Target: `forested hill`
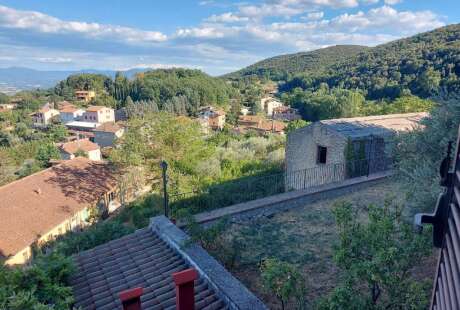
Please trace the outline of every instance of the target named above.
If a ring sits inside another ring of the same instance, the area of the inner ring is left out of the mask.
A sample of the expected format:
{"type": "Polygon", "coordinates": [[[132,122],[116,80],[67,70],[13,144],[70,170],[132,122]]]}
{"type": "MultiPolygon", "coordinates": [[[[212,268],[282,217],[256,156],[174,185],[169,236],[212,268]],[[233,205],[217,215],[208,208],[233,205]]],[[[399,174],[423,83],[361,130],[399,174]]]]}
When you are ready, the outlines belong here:
{"type": "Polygon", "coordinates": [[[235,90],[223,80],[208,75],[199,70],[181,69],[158,69],[137,74],[134,79],[128,79],[122,73],[117,73],[114,79],[108,76],[99,74],[82,74],[72,75],[59,83],[54,90],[55,94],[65,99],[72,100],[76,89],[95,90],[97,94],[94,104],[106,105],[116,107],[126,106],[127,101],[141,102],[158,109],[183,114],[193,114],[200,106],[212,104],[224,106],[234,94],[235,90]]]}
{"type": "Polygon", "coordinates": [[[281,80],[286,79],[286,75],[295,74],[302,72],[314,74],[321,72],[325,72],[332,66],[339,62],[343,61],[352,56],[369,49],[368,47],[355,45],[338,45],[307,52],[303,52],[278,56],[266,59],[235,72],[223,76],[223,78],[236,79],[246,76],[256,75],[260,77],[266,77],[275,80],[281,80]]]}
{"type": "MultiPolygon", "coordinates": [[[[270,63],[274,65],[269,69],[277,73],[268,77],[277,81],[284,71],[291,74],[284,74],[286,83],[283,87],[283,91],[289,91],[297,87],[304,89],[317,89],[322,83],[326,83],[330,88],[358,89],[363,91],[367,99],[395,98],[400,96],[402,92],[410,92],[418,96],[427,97],[432,95],[450,93],[460,94],[460,82],[458,78],[460,74],[460,24],[454,24],[424,33],[371,48],[355,47],[356,52],[340,52],[344,57],[328,58],[324,56],[303,58],[307,63],[299,62],[295,56],[300,54],[282,56],[269,59],[227,76],[232,78],[250,74],[256,74],[260,77],[267,77],[266,69],[270,63]],[[309,60],[316,61],[323,58],[325,64],[310,64],[309,60]]],[[[309,53],[303,55],[316,55],[345,47],[332,47],[328,49],[324,49],[309,53]]]]}

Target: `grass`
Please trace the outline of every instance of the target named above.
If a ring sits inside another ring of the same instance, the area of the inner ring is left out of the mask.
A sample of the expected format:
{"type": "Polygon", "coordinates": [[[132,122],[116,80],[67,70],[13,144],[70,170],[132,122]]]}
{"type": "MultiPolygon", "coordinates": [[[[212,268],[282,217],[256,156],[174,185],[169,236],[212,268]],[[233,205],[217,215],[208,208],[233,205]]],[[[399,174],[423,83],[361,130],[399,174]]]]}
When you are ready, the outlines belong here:
{"type": "MultiPolygon", "coordinates": [[[[339,271],[333,261],[333,246],[337,238],[334,218],[331,212],[333,205],[341,201],[349,201],[359,208],[365,208],[372,203],[378,205],[383,204],[386,199],[391,198],[402,203],[404,196],[399,189],[398,184],[391,180],[355,191],[334,199],[327,199],[265,218],[260,218],[246,222],[233,224],[228,228],[227,233],[241,240],[244,245],[240,259],[235,266],[228,268],[238,278],[253,292],[266,303],[271,310],[280,308],[277,300],[263,289],[260,276],[259,267],[262,260],[266,258],[276,258],[297,265],[304,276],[307,284],[307,301],[313,302],[331,291],[338,281],[339,271]]],[[[432,277],[435,261],[431,259],[423,264],[431,267],[416,276],[417,278],[432,277]]]]}

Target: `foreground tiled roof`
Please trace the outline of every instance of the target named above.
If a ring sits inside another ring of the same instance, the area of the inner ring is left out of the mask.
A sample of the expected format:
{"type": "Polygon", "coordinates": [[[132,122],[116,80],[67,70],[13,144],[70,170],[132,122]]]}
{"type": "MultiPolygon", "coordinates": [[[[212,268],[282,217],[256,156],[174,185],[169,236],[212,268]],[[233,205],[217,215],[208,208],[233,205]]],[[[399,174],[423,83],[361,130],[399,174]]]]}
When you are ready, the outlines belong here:
{"type": "Polygon", "coordinates": [[[428,116],[428,113],[424,112],[420,112],[416,113],[394,114],[373,116],[349,118],[323,120],[319,123],[326,125],[330,128],[346,136],[353,137],[360,137],[372,135],[381,135],[390,134],[395,132],[408,131],[412,130],[419,125],[420,120],[428,116]]]}
{"type": "Polygon", "coordinates": [[[92,142],[87,139],[80,139],[70,142],[64,143],[61,147],[62,150],[69,154],[74,154],[79,150],[87,152],[96,150],[100,148],[97,144],[92,142]]]}
{"type": "MultiPolygon", "coordinates": [[[[77,307],[84,309],[122,309],[118,294],[122,291],[138,287],[144,287],[144,292],[141,299],[143,310],[154,309],[175,309],[176,304],[175,295],[175,288],[172,278],[172,273],[184,270],[190,267],[187,261],[164,241],[150,228],[146,228],[124,237],[110,242],[80,254],[74,258],[78,272],[71,282],[77,307]]],[[[206,280],[201,277],[195,283],[195,297],[196,309],[228,309],[226,304],[209,285],[206,280]]]]}
{"type": "Polygon", "coordinates": [[[55,166],[0,187],[0,256],[8,257],[15,254],[33,243],[38,236],[42,236],[71,217],[77,212],[97,202],[103,194],[110,190],[116,183],[116,178],[113,169],[109,164],[101,162],[95,162],[88,159],[79,157],[55,166]]]}

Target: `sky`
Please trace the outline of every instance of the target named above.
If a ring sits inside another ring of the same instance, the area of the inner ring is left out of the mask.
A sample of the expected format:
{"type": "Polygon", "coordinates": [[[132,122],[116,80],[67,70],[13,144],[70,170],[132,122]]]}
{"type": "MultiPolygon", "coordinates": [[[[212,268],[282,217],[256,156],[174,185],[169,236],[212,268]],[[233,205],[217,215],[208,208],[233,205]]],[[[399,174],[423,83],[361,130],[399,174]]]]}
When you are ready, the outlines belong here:
{"type": "Polygon", "coordinates": [[[350,44],[373,46],[418,33],[427,31],[446,25],[460,22],[460,3],[456,0],[249,0],[245,1],[209,0],[92,0],[67,1],[57,0],[0,0],[0,67],[20,66],[42,70],[76,70],[85,69],[122,70],[147,67],[152,68],[186,67],[200,69],[212,75],[218,75],[234,71],[268,57],[290,53],[313,50],[333,45],[350,44]]]}

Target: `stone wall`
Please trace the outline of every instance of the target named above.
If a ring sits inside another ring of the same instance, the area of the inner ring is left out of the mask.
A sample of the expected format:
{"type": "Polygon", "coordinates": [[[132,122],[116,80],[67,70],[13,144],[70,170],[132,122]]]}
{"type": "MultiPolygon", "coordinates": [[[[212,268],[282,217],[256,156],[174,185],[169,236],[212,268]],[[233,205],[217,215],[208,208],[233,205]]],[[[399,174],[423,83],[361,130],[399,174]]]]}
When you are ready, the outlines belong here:
{"type": "MultiPolygon", "coordinates": [[[[223,217],[229,217],[232,221],[236,222],[269,215],[281,212],[298,207],[302,207],[308,204],[324,199],[335,198],[347,193],[367,187],[383,181],[392,175],[392,171],[388,171],[376,174],[367,177],[365,176],[316,187],[303,190],[293,191],[268,197],[206,212],[195,215],[195,220],[199,223],[206,226],[211,225],[223,217]]],[[[185,223],[178,222],[178,227],[184,227],[185,223]]]]}
{"type": "Polygon", "coordinates": [[[345,169],[341,168],[345,166],[345,149],[347,145],[347,140],[344,136],[339,134],[320,123],[316,123],[299,129],[289,134],[287,138],[286,147],[286,186],[287,190],[292,189],[301,189],[307,187],[302,184],[310,186],[326,184],[335,181],[339,181],[345,179],[345,169]],[[318,146],[327,147],[327,159],[326,164],[317,164],[317,158],[318,146]],[[341,165],[342,167],[335,168],[334,165],[341,165]],[[311,171],[304,171],[307,169],[311,171]]]}

